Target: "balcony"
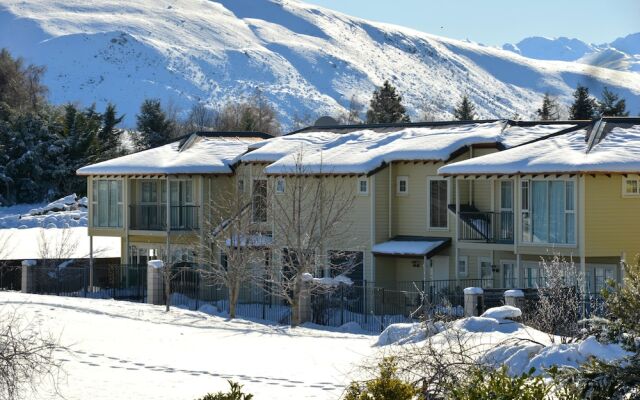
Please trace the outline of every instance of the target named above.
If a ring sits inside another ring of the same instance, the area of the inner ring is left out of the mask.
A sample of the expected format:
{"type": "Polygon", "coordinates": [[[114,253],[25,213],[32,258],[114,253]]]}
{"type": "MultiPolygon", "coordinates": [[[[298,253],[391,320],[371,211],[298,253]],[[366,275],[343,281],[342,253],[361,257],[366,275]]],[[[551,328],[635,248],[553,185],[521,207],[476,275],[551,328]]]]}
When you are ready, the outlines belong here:
{"type": "MultiPolygon", "coordinates": [[[[129,206],[130,213],[129,224],[129,228],[133,230],[162,231],[166,231],[167,217],[167,205],[133,205],[129,206]]],[[[187,231],[199,229],[199,206],[189,205],[179,205],[175,206],[170,206],[170,230],[175,231],[187,231]]]]}
{"type": "Polygon", "coordinates": [[[460,212],[459,225],[459,240],[464,241],[476,241],[490,243],[495,243],[512,244],[514,241],[514,229],[513,212],[509,211],[495,212],[466,211],[460,212]]]}

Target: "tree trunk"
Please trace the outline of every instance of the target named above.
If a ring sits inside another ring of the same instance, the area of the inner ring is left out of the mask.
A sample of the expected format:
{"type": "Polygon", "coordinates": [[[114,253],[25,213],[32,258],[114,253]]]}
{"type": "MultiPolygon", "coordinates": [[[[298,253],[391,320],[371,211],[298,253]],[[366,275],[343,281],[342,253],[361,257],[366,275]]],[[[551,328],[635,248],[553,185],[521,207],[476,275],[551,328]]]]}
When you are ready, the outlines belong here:
{"type": "Polygon", "coordinates": [[[240,284],[238,283],[234,283],[230,289],[229,302],[229,317],[232,319],[236,318],[236,311],[239,294],[239,288],[240,284]]]}
{"type": "MultiPolygon", "coordinates": [[[[165,312],[169,312],[170,310],[170,299],[171,295],[170,290],[170,276],[164,271],[165,272],[164,283],[165,303],[165,312]]],[[[168,269],[168,266],[163,267],[168,269]]]]}

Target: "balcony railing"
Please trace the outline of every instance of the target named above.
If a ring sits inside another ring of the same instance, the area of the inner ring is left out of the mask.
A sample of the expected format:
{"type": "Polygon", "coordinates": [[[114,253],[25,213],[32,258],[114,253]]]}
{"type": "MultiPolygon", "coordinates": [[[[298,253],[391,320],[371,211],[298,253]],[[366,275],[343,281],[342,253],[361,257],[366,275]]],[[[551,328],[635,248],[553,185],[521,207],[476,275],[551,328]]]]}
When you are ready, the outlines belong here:
{"type": "MultiPolygon", "coordinates": [[[[166,231],[167,221],[167,205],[130,205],[130,218],[129,225],[130,229],[137,230],[166,231]]],[[[199,206],[189,205],[179,205],[175,206],[170,206],[170,230],[179,231],[195,230],[199,228],[199,206]]]]}
{"type": "Polygon", "coordinates": [[[461,212],[459,220],[459,240],[468,241],[483,241],[489,243],[513,243],[514,239],[514,234],[513,213],[509,211],[504,211],[500,212],[461,212]]]}

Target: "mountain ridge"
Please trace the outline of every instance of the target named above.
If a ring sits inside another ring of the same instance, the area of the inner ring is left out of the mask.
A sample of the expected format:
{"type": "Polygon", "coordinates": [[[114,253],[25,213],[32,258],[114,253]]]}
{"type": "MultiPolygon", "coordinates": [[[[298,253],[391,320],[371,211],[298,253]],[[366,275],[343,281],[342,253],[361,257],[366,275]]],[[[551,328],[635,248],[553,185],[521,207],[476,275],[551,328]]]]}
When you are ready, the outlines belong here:
{"type": "Polygon", "coordinates": [[[283,0],[159,0],[150,4],[142,0],[118,0],[110,2],[70,0],[0,0],[0,46],[33,63],[48,66],[44,81],[50,88],[51,100],[57,103],[73,101],[101,106],[112,100],[126,116],[126,125],[133,126],[139,106],[144,98],[157,97],[185,112],[196,101],[213,107],[246,97],[258,88],[274,103],[283,121],[290,126],[296,116],[344,113],[353,95],[363,106],[367,104],[373,89],[387,78],[397,87],[412,117],[425,112],[435,119],[449,119],[454,105],[466,94],[476,103],[480,118],[507,118],[516,114],[529,119],[546,91],[565,103],[570,101],[572,91],[578,83],[587,85],[596,96],[607,86],[624,97],[633,114],[640,112],[640,74],[597,67],[575,62],[533,60],[508,51],[424,33],[408,28],[368,21],[297,1],[283,0]]]}

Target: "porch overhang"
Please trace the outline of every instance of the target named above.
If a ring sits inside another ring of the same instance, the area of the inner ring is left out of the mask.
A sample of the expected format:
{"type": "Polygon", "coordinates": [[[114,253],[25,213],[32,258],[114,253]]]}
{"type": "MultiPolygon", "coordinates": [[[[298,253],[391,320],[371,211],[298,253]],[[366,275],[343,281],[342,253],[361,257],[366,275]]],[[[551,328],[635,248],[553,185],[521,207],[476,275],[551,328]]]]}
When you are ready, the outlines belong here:
{"type": "Polygon", "coordinates": [[[372,253],[377,256],[414,257],[423,257],[430,258],[451,245],[451,238],[439,238],[397,237],[388,241],[376,244],[372,248],[372,253]]]}

